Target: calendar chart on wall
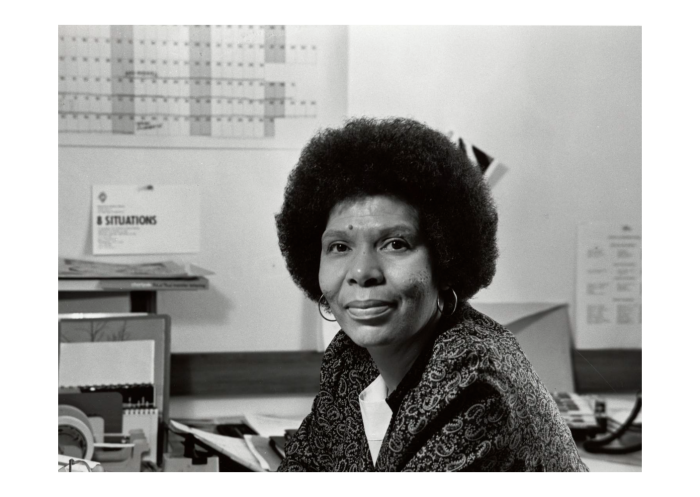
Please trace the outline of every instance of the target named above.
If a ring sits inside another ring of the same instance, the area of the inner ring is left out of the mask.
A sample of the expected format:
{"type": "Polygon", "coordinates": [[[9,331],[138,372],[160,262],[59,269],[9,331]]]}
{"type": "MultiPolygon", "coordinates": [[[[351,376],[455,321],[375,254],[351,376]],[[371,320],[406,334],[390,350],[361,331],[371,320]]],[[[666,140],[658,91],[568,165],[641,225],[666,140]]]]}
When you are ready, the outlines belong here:
{"type": "Polygon", "coordinates": [[[158,26],[101,25],[97,26],[59,26],[58,125],[60,144],[84,143],[132,146],[146,143],[165,146],[256,146],[297,146],[319,127],[337,120],[345,105],[346,79],[342,61],[347,61],[347,34],[337,27],[272,25],[268,26],[235,25],[158,26]]]}

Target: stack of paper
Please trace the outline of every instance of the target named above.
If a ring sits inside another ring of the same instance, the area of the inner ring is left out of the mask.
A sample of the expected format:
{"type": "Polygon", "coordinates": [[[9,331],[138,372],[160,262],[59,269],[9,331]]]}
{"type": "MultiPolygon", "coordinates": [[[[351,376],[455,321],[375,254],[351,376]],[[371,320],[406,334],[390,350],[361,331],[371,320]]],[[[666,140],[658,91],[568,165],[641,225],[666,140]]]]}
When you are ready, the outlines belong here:
{"type": "Polygon", "coordinates": [[[194,428],[192,428],[171,419],[170,424],[176,432],[193,434],[197,439],[229,457],[236,462],[254,471],[264,471],[264,469],[243,439],[210,433],[194,428]]]}
{"type": "Polygon", "coordinates": [[[266,437],[246,434],[244,435],[244,439],[250,451],[254,456],[264,471],[276,471],[281,462],[281,458],[274,450],[270,444],[270,439],[266,437]]]}
{"type": "Polygon", "coordinates": [[[265,437],[280,436],[284,436],[286,430],[297,430],[304,418],[284,417],[279,417],[270,415],[258,414],[246,414],[245,419],[248,425],[256,431],[260,435],[265,437]]]}
{"type": "Polygon", "coordinates": [[[58,265],[58,278],[127,278],[131,279],[144,278],[182,278],[213,275],[213,272],[190,263],[180,264],[173,261],[167,261],[135,264],[115,263],[63,258],[59,258],[58,265]]]}

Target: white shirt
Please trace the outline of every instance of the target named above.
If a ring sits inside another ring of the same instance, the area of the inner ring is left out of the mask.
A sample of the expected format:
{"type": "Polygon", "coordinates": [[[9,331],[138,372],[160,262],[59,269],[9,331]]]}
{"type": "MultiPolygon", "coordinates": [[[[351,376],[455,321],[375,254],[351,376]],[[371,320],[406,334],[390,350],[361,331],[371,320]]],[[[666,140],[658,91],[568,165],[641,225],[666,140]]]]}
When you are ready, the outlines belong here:
{"type": "Polygon", "coordinates": [[[365,433],[369,446],[373,462],[375,464],[385,435],[390,423],[392,415],[392,411],[386,401],[388,390],[381,373],[367,388],[360,393],[359,400],[365,433]]]}

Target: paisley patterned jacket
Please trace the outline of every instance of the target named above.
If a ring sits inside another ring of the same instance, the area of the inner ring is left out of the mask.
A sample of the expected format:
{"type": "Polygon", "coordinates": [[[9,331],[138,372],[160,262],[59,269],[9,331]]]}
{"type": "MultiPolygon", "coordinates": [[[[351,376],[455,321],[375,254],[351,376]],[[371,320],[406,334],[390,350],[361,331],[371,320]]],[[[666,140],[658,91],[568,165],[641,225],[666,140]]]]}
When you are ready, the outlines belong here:
{"type": "Polygon", "coordinates": [[[387,399],[393,415],[375,465],[372,460],[364,431],[358,396],[379,374],[368,352],[354,343],[340,330],[327,349],[322,362],[320,391],[314,401],[312,411],[304,420],[296,434],[286,445],[286,456],[278,471],[588,471],[581,461],[570,431],[560,416],[556,405],[521,350],[513,334],[485,315],[464,304],[451,318],[443,318],[439,329],[396,389],[387,399]]]}

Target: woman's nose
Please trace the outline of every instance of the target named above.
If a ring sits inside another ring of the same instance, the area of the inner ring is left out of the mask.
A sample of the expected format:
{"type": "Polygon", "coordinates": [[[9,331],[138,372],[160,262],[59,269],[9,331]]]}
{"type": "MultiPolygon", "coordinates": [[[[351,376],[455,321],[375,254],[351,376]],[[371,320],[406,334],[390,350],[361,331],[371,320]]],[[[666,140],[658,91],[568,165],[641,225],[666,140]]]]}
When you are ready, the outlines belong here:
{"type": "Polygon", "coordinates": [[[380,262],[374,252],[370,250],[357,251],[348,270],[347,279],[350,284],[356,284],[360,286],[371,286],[380,284],[384,282],[384,277],[380,262]]]}

